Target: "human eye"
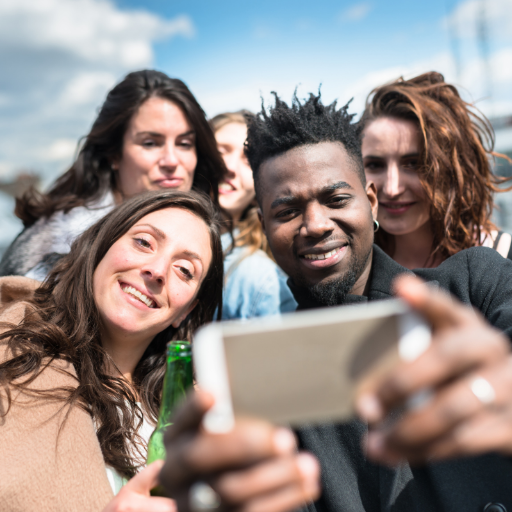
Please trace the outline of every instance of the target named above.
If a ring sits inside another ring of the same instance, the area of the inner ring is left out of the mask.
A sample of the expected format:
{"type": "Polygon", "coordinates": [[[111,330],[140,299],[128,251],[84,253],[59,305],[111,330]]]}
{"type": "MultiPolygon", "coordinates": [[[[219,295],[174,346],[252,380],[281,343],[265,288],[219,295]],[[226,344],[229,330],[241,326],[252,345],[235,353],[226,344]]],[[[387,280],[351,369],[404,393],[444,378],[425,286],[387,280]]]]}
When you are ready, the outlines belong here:
{"type": "Polygon", "coordinates": [[[285,209],[280,211],[275,214],[275,218],[276,218],[282,221],[285,221],[295,217],[298,213],[298,209],[296,208],[287,208],[285,209]]]}
{"type": "Polygon", "coordinates": [[[364,167],[366,171],[374,172],[382,170],[384,166],[383,162],[372,160],[371,160],[364,163],[364,167]]]}
{"type": "Polygon", "coordinates": [[[412,158],[403,162],[403,164],[402,164],[404,168],[410,170],[415,171],[417,170],[419,166],[419,162],[417,158],[412,158]]]}
{"type": "Polygon", "coordinates": [[[189,136],[184,138],[177,141],[177,145],[185,149],[190,149],[195,148],[195,140],[193,137],[189,136]]]}
{"type": "Polygon", "coordinates": [[[156,140],[151,138],[147,138],[142,141],[141,144],[144,148],[153,148],[158,146],[158,144],[156,140]]]}
{"type": "Polygon", "coordinates": [[[174,266],[176,270],[179,274],[185,281],[189,281],[195,278],[195,270],[194,266],[191,262],[187,260],[182,259],[175,262],[174,266]]]}
{"type": "Polygon", "coordinates": [[[180,266],[179,268],[186,280],[190,280],[194,278],[193,274],[188,268],[180,266]]]}
{"type": "Polygon", "coordinates": [[[327,203],[331,206],[338,207],[344,206],[348,203],[351,198],[351,196],[345,195],[334,195],[336,196],[332,196],[327,203]]]}
{"type": "Polygon", "coordinates": [[[135,243],[140,247],[146,249],[152,249],[151,242],[147,239],[139,236],[134,238],[135,243]]]}

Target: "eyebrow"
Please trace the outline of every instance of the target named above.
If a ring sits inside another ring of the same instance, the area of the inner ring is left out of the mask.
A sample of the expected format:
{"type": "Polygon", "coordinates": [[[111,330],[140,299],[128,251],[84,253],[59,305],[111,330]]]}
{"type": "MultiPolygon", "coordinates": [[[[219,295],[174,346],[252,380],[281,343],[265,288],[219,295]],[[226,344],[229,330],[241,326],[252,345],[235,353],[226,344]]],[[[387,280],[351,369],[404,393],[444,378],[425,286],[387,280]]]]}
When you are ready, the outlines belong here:
{"type": "Polygon", "coordinates": [[[147,223],[143,224],[139,224],[138,227],[140,227],[145,226],[150,228],[154,231],[158,238],[165,240],[167,239],[167,235],[161,230],[157,228],[154,225],[147,223]]]}
{"type": "MultiPolygon", "coordinates": [[[[137,132],[136,136],[147,135],[148,135],[156,137],[161,137],[164,135],[162,134],[157,132],[145,131],[140,131],[142,132],[137,132]]],[[[195,135],[195,130],[192,129],[184,133],[178,135],[177,137],[184,137],[188,136],[195,135]]]]}
{"type": "MultiPolygon", "coordinates": [[[[165,240],[167,239],[167,235],[161,230],[153,225],[148,223],[144,223],[146,224],[139,224],[138,227],[142,227],[143,226],[151,228],[154,231],[158,238],[165,240]]],[[[182,253],[191,259],[199,260],[202,264],[202,259],[199,254],[193,251],[187,250],[186,250],[182,253]]]]}
{"type": "MultiPolygon", "coordinates": [[[[348,189],[352,190],[354,188],[345,181],[340,181],[333,184],[326,186],[321,189],[320,193],[330,192],[341,189],[348,189]]],[[[271,209],[277,208],[278,206],[292,204],[298,200],[295,196],[285,196],[275,199],[271,204],[271,209]]]]}
{"type": "MultiPolygon", "coordinates": [[[[413,153],[402,155],[401,154],[400,158],[406,158],[417,157],[419,156],[419,152],[415,152],[417,153],[413,153]]],[[[385,158],[385,157],[382,156],[368,155],[363,158],[365,159],[377,159],[381,160],[385,158]]]]}

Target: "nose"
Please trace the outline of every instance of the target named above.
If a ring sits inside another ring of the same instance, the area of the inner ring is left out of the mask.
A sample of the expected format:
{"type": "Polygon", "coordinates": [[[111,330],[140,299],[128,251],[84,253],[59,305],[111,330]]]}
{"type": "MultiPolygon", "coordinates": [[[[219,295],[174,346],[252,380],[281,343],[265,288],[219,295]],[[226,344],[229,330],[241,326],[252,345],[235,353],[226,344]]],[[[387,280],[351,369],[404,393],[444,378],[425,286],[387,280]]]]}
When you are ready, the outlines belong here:
{"type": "Polygon", "coordinates": [[[233,154],[225,154],[223,156],[226,167],[228,172],[227,174],[228,178],[234,178],[238,174],[241,160],[237,155],[233,154]]]}
{"type": "Polygon", "coordinates": [[[383,190],[386,196],[391,197],[396,197],[401,193],[400,172],[399,165],[395,162],[390,162],[388,166],[385,178],[384,188],[383,190]]]}
{"type": "Polygon", "coordinates": [[[304,237],[308,237],[319,238],[334,230],[334,223],[323,207],[317,203],[308,205],[303,215],[303,219],[299,234],[304,237]]]}
{"type": "Polygon", "coordinates": [[[177,159],[176,149],[174,145],[169,143],[164,146],[161,153],[159,161],[159,166],[167,168],[174,170],[178,166],[179,162],[178,157],[177,159]]]}
{"type": "Polygon", "coordinates": [[[151,260],[146,263],[142,269],[142,275],[144,279],[159,285],[164,285],[166,281],[166,277],[168,273],[169,265],[168,259],[162,256],[155,255],[151,260]]]}

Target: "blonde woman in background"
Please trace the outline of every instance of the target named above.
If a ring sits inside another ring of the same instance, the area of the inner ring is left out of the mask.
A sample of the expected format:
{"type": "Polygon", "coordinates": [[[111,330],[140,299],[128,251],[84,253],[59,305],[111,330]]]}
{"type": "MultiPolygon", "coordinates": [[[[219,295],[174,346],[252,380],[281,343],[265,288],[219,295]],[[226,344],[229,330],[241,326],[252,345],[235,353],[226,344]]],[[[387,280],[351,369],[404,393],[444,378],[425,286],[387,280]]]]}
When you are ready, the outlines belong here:
{"type": "Polygon", "coordinates": [[[251,114],[246,111],[223,113],[216,116],[210,121],[221,154],[228,170],[226,177],[219,185],[219,204],[231,216],[233,223],[233,236],[229,233],[222,234],[222,243],[225,256],[224,262],[225,282],[223,297],[223,319],[246,318],[269,315],[296,310],[296,303],[286,283],[287,277],[272,259],[258,216],[252,172],[244,152],[244,145],[247,134],[246,116],[251,114]]]}

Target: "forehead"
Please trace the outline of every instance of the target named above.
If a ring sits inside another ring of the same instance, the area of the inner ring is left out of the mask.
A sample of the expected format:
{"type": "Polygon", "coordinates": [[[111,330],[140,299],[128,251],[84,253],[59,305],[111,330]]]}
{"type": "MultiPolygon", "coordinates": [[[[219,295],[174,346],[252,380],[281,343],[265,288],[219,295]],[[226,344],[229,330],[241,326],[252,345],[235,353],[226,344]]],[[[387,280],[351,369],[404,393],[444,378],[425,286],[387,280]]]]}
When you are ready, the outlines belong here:
{"type": "Polygon", "coordinates": [[[240,143],[243,145],[247,136],[247,128],[245,124],[237,122],[230,122],[219,129],[215,132],[215,136],[218,143],[240,143]]]}
{"type": "Polygon", "coordinates": [[[364,130],[362,142],[362,148],[363,156],[374,154],[399,153],[404,154],[418,151],[420,140],[419,129],[413,121],[395,118],[383,117],[370,122],[364,130]]]}
{"type": "Polygon", "coordinates": [[[174,103],[166,99],[158,97],[151,97],[143,103],[131,118],[129,124],[129,129],[136,131],[189,131],[190,125],[186,117],[181,108],[174,103]]]}
{"type": "Polygon", "coordinates": [[[287,196],[299,199],[313,198],[325,192],[326,188],[342,183],[346,184],[345,188],[349,188],[356,193],[366,194],[358,174],[355,162],[340,143],[330,142],[298,147],[265,161],[261,166],[259,172],[262,195],[261,199],[262,207],[268,207],[278,198],[287,196]]]}
{"type": "Polygon", "coordinates": [[[211,253],[210,234],[206,223],[199,217],[190,211],[180,208],[173,207],[160,210],[151,213],[145,216],[136,223],[134,227],[145,225],[150,225],[161,231],[165,235],[166,239],[178,246],[187,248],[207,257],[211,253]]]}

